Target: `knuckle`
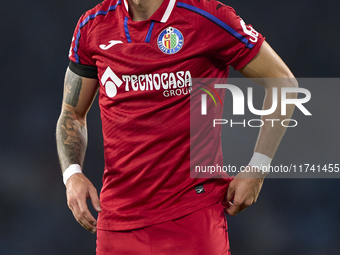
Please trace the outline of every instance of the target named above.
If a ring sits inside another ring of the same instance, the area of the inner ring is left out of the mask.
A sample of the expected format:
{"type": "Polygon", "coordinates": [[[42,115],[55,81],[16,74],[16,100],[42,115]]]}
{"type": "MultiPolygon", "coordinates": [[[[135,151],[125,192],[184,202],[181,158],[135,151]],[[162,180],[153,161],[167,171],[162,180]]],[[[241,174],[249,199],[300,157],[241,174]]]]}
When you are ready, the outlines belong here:
{"type": "Polygon", "coordinates": [[[74,209],[73,204],[74,203],[69,202],[67,204],[69,209],[73,211],[73,207],[74,209]]]}
{"type": "Polygon", "coordinates": [[[234,200],[233,203],[236,207],[240,207],[243,203],[244,205],[244,202],[240,200],[234,200]]]}
{"type": "Polygon", "coordinates": [[[77,212],[73,212],[74,216],[78,222],[81,218],[81,215],[77,212]]]}
{"type": "Polygon", "coordinates": [[[81,215],[86,215],[87,214],[87,210],[85,209],[81,209],[80,213],[81,211],[81,215]]]}
{"type": "Polygon", "coordinates": [[[83,222],[82,221],[78,221],[81,226],[87,230],[91,229],[83,222]]]}
{"type": "Polygon", "coordinates": [[[248,207],[252,205],[254,203],[250,201],[248,201],[243,204],[247,207],[248,207]]]}
{"type": "Polygon", "coordinates": [[[67,203],[69,206],[73,204],[74,203],[74,199],[70,197],[69,199],[68,197],[67,203]]]}
{"type": "Polygon", "coordinates": [[[79,224],[80,223],[81,225],[85,225],[85,218],[83,216],[79,215],[76,217],[76,218],[79,224]]]}
{"type": "Polygon", "coordinates": [[[78,217],[75,217],[76,221],[80,224],[83,225],[81,221],[78,217]]]}
{"type": "Polygon", "coordinates": [[[230,212],[229,211],[229,215],[234,216],[236,216],[237,213],[234,211],[230,212]]]}

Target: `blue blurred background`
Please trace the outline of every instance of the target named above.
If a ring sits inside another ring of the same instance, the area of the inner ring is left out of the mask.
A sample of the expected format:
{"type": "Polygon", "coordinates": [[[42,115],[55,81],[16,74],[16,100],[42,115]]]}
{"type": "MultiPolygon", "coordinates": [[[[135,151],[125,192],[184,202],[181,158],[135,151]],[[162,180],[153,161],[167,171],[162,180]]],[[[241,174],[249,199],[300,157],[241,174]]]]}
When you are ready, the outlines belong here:
{"type": "MultiPolygon", "coordinates": [[[[68,64],[68,53],[73,31],[80,15],[100,2],[92,0],[55,1],[29,0],[3,1],[1,18],[2,30],[0,53],[1,65],[0,109],[1,113],[0,138],[0,255],[63,254],[95,254],[95,236],[83,229],[74,219],[66,204],[65,188],[62,182],[55,144],[55,128],[61,105],[64,73],[68,64]]],[[[340,220],[339,191],[340,179],[267,179],[256,204],[234,218],[228,217],[232,255],[307,254],[339,254],[340,220]]],[[[340,24],[338,13],[340,2],[328,0],[320,1],[311,0],[241,1],[222,1],[234,7],[238,14],[266,37],[269,43],[283,59],[297,77],[339,77],[338,64],[340,56],[339,40],[340,24]]],[[[338,149],[337,132],[329,132],[326,128],[316,131],[312,125],[296,134],[290,130],[278,152],[278,161],[290,161],[284,156],[293,153],[298,157],[301,152],[308,162],[309,151],[314,151],[312,160],[339,163],[339,158],[335,156],[338,149]],[[297,146],[293,143],[296,136],[304,137],[305,144],[297,146]]],[[[84,172],[100,191],[103,168],[103,155],[101,129],[98,106],[96,101],[88,116],[89,141],[84,172]]],[[[328,101],[326,92],[320,102],[316,95],[311,98],[315,107],[339,107],[339,102],[328,101]]],[[[252,150],[253,142],[248,144],[234,142],[236,152],[247,146],[252,150]]],[[[333,99],[339,94],[340,88],[332,90],[333,99]]],[[[238,76],[237,72],[232,71],[231,76],[238,76]]],[[[333,131],[337,129],[339,121],[333,127],[333,131]]],[[[317,124],[319,119],[313,119],[317,124]]]]}

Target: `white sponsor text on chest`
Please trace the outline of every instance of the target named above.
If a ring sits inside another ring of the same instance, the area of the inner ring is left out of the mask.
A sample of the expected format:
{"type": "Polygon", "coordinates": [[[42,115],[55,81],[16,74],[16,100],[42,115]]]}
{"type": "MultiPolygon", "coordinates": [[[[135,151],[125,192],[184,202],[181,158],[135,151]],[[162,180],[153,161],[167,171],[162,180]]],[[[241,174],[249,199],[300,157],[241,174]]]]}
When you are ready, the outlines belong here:
{"type": "Polygon", "coordinates": [[[125,81],[125,90],[130,92],[130,88],[135,91],[142,90],[140,91],[149,90],[160,90],[161,86],[164,89],[173,89],[186,87],[191,86],[191,76],[190,71],[179,71],[175,73],[148,74],[136,75],[122,75],[122,80],[125,81]]]}
{"type": "Polygon", "coordinates": [[[181,71],[166,73],[147,74],[135,75],[122,75],[121,79],[114,73],[110,67],[107,67],[101,78],[101,84],[105,87],[106,95],[111,98],[116,96],[120,87],[125,88],[125,92],[134,91],[142,91],[163,90],[163,95],[166,97],[173,96],[177,96],[184,95],[190,93],[192,87],[191,80],[191,75],[190,71],[181,71]],[[125,84],[125,86],[121,86],[125,84]]]}

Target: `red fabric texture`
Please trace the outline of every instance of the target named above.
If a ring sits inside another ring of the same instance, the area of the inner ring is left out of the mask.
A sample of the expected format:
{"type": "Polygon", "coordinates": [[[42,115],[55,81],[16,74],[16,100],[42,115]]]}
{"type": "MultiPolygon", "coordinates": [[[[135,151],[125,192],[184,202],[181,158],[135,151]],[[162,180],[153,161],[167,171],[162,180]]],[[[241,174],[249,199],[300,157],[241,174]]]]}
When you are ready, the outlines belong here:
{"type": "Polygon", "coordinates": [[[98,230],[97,237],[97,255],[114,255],[118,254],[133,255],[167,255],[171,254],[182,255],[230,255],[230,250],[228,238],[227,225],[223,208],[219,203],[211,206],[201,209],[181,218],[144,228],[130,231],[118,231],[98,230]]]}

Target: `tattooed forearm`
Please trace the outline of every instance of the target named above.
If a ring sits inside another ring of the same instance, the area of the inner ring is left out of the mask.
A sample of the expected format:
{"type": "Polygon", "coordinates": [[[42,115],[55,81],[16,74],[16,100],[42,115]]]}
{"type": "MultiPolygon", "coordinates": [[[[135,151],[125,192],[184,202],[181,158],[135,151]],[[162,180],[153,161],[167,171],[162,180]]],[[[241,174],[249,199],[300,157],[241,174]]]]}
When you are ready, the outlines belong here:
{"type": "Polygon", "coordinates": [[[86,124],[76,118],[75,114],[70,111],[64,109],[58,121],[57,126],[56,136],[57,140],[57,146],[60,163],[63,171],[71,164],[78,164],[82,166],[83,164],[87,143],[87,133],[86,124]]]}
{"type": "Polygon", "coordinates": [[[64,95],[64,102],[74,107],[76,107],[79,99],[79,96],[82,85],[82,78],[79,76],[73,73],[74,72],[67,71],[65,78],[64,95]]]}

